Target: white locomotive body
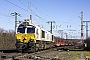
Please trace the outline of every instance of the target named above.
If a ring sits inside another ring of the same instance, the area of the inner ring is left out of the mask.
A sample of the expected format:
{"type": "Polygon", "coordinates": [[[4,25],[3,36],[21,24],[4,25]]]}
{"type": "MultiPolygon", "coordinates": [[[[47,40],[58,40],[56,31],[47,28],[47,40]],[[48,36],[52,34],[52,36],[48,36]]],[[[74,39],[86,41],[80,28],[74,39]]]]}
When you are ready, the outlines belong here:
{"type": "Polygon", "coordinates": [[[28,22],[30,21],[25,21],[23,22],[17,27],[16,32],[16,48],[21,51],[28,51],[26,50],[31,51],[29,50],[34,51],[36,51],[49,48],[53,47],[53,44],[54,38],[53,34],[52,34],[46,30],[42,28],[41,27],[31,23],[28,22]]]}

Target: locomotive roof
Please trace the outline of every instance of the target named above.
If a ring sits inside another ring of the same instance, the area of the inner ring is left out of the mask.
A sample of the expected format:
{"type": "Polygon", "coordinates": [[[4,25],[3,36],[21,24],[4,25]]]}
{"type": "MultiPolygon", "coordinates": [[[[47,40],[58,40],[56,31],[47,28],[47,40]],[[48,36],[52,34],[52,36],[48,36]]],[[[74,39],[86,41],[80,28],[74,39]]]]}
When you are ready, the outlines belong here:
{"type": "Polygon", "coordinates": [[[27,27],[32,26],[36,28],[40,29],[49,33],[51,33],[38,25],[36,25],[32,23],[28,22],[30,21],[25,21],[21,23],[18,27],[27,27]]]}

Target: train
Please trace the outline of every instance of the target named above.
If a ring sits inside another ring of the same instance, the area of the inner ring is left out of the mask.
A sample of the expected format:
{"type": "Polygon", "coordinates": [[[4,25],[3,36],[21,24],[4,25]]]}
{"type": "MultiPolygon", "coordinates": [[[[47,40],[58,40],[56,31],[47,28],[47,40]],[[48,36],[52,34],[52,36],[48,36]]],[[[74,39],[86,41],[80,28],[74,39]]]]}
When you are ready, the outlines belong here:
{"type": "Polygon", "coordinates": [[[54,35],[48,31],[39,26],[32,23],[31,22],[30,20],[24,20],[23,22],[19,24],[16,28],[16,41],[15,45],[17,50],[21,52],[29,51],[32,52],[36,51],[41,50],[47,49],[53,47],[54,43],[54,35]]]}
{"type": "Polygon", "coordinates": [[[31,20],[24,20],[23,22],[19,24],[16,28],[16,41],[15,45],[17,50],[20,52],[33,52],[43,50],[50,48],[57,47],[62,47],[69,48],[67,47],[74,48],[81,48],[82,46],[82,42],[81,44],[80,40],[74,40],[70,39],[72,40],[69,39],[65,40],[67,39],[63,39],[56,37],[51,33],[49,32],[51,31],[48,31],[38,25],[32,23],[31,20]]]}
{"type": "Polygon", "coordinates": [[[69,46],[73,46],[77,43],[76,42],[75,40],[71,40],[59,39],[55,39],[54,41],[54,45],[57,47],[69,46]]]}
{"type": "Polygon", "coordinates": [[[84,50],[84,42],[80,41],[82,40],[74,39],[65,39],[55,38],[54,42],[54,46],[58,49],[57,50],[63,49],[70,50],[84,50]]]}

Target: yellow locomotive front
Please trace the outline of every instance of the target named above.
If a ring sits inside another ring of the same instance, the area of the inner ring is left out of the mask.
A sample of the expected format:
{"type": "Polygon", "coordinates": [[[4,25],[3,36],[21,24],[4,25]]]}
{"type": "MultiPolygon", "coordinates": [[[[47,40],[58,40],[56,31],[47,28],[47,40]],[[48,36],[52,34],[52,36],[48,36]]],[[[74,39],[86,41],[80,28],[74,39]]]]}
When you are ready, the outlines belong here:
{"type": "Polygon", "coordinates": [[[16,32],[16,44],[15,44],[18,51],[25,51],[29,50],[34,51],[35,49],[36,38],[35,31],[35,26],[27,24],[28,23],[23,23],[25,24],[21,24],[17,27],[16,32]]]}

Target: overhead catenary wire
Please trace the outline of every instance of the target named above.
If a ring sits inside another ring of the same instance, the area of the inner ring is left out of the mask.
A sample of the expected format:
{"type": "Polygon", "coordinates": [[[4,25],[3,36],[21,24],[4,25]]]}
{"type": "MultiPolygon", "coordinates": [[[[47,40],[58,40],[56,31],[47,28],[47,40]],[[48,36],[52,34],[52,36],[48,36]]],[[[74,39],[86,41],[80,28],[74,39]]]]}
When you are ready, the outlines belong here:
{"type": "MultiPolygon", "coordinates": [[[[46,21],[48,20],[38,15],[34,12],[31,10],[33,9],[31,9],[22,2],[22,0],[18,0],[27,8],[28,8],[28,10],[21,7],[7,0],[4,0],[11,4],[29,13],[30,13],[39,18],[43,20],[41,21],[46,21]]],[[[38,11],[38,7],[37,9],[32,3],[29,3],[33,6],[34,6],[37,11],[43,16],[43,14],[42,14],[38,11]]],[[[47,16],[49,15],[44,14],[47,16]]],[[[68,21],[71,22],[71,21],[72,20],[68,21]]],[[[62,26],[61,23],[60,26],[62,26]]],[[[71,24],[70,26],[72,26],[71,24]]]]}
{"type": "MultiPolygon", "coordinates": [[[[35,6],[31,3],[31,4],[43,17],[45,15],[50,18],[49,15],[48,15],[44,13],[44,15],[40,12],[43,12],[40,10],[35,6]]],[[[51,19],[53,20],[52,17],[51,19]]],[[[46,20],[47,20],[47,19],[46,18],[46,20]]]]}
{"type": "MultiPolygon", "coordinates": [[[[36,13],[34,13],[31,7],[34,7],[39,12],[39,14],[43,16],[43,14],[41,13],[41,11],[39,11],[37,7],[36,7],[30,2],[30,9],[29,6],[28,7],[21,0],[18,0],[26,7],[32,12],[37,15],[37,17],[42,18],[42,17],[38,16],[36,13]]],[[[48,21],[47,19],[43,18],[42,22],[44,20],[44,21],[48,21]]],[[[45,15],[45,14],[44,14],[45,15]]]]}
{"type": "MultiPolygon", "coordinates": [[[[30,6],[27,7],[21,0],[18,1],[21,3],[26,7],[32,12],[34,13],[31,7],[33,7],[38,11],[41,16],[42,16],[44,15],[40,12],[38,10],[30,1],[30,6]],[[29,9],[29,7],[30,7],[30,8],[29,9]]],[[[48,21],[48,20],[44,18],[42,21],[43,22],[44,21],[48,21]]]]}
{"type": "Polygon", "coordinates": [[[13,3],[7,0],[4,0],[11,4],[25,11],[29,12],[29,11],[13,3]]]}
{"type": "Polygon", "coordinates": [[[0,20],[2,22],[4,22],[9,21],[6,23],[10,23],[9,19],[10,21],[10,18],[14,18],[13,17],[7,14],[3,13],[0,12],[1,17],[0,15],[0,17],[4,19],[4,20],[0,20]],[[4,21],[5,19],[7,21],[4,21]]]}
{"type": "MultiPolygon", "coordinates": [[[[7,2],[17,7],[18,8],[19,8],[29,13],[30,13],[35,16],[39,18],[43,21],[45,21],[47,20],[43,18],[38,15],[32,11],[30,11],[19,6],[14,3],[7,0],[4,0],[7,2]]],[[[28,6],[27,8],[29,9],[28,6]]],[[[25,4],[25,6],[26,6],[26,5],[25,4]]]]}
{"type": "MultiPolygon", "coordinates": [[[[36,10],[37,11],[38,11],[41,16],[45,17],[46,16],[53,20],[50,16],[44,13],[42,14],[41,12],[43,11],[40,10],[34,5],[30,2],[30,9],[29,6],[28,7],[20,0],[19,1],[29,9],[31,10],[30,11],[34,13],[32,9],[33,6],[36,10]]],[[[41,21],[47,21],[49,20],[45,18],[41,21]]],[[[28,1],[28,3],[29,3],[29,2],[28,1]]]]}
{"type": "MultiPolygon", "coordinates": [[[[75,19],[75,17],[78,17],[78,16],[80,13],[79,13],[73,17],[73,18],[69,19],[69,21],[66,22],[61,22],[61,23],[59,23],[57,22],[56,29],[57,29],[57,26],[58,28],[62,28],[63,29],[63,27],[60,26],[63,26],[64,23],[64,25],[67,24],[66,26],[68,28],[68,27],[71,28],[73,25],[70,24],[69,23],[72,23],[75,24],[79,22],[76,22],[76,21],[72,22],[73,19],[75,19]],[[59,24],[59,25],[58,24],[59,24]],[[69,25],[68,24],[69,24],[69,25]]],[[[75,25],[74,25],[75,26],[75,25]]]]}
{"type": "Polygon", "coordinates": [[[33,14],[33,15],[38,17],[39,18],[43,20],[45,20],[45,19],[39,16],[33,12],[31,12],[15,4],[7,0],[4,0],[11,4],[27,12],[33,14]]]}
{"type": "MultiPolygon", "coordinates": [[[[73,19],[76,19],[74,18],[79,16],[77,15],[81,14],[79,13],[76,15],[74,15],[76,16],[71,19],[69,21],[61,23],[60,25],[60,22],[58,26],[57,24],[54,28],[56,28],[56,30],[63,29],[66,33],[66,30],[68,34],[69,30],[72,31],[73,30],[72,27],[77,25],[76,24],[75,22],[77,22],[73,19]],[[64,27],[66,26],[67,29],[63,28],[63,23],[65,26],[64,27]],[[70,23],[74,23],[73,24],[75,23],[75,25],[71,25],[70,23]],[[73,20],[74,20],[73,22],[72,20],[73,20]],[[65,25],[65,24],[66,24],[67,25],[65,25]]],[[[79,23],[78,21],[77,23],[79,23]]],[[[76,29],[76,31],[77,31],[77,30],[76,29]]]]}
{"type": "Polygon", "coordinates": [[[0,15],[2,15],[6,17],[12,17],[8,15],[3,13],[0,13],[0,15]]]}
{"type": "MultiPolygon", "coordinates": [[[[45,21],[49,21],[48,20],[39,16],[31,10],[31,12],[15,4],[7,0],[4,0],[11,4],[25,11],[34,15],[35,16],[36,16],[41,19],[45,21]]],[[[29,9],[25,4],[20,1],[22,0],[19,0],[23,5],[29,9]]],[[[34,4],[33,6],[35,7],[34,4]]],[[[41,15],[42,15],[42,14],[41,13],[41,15]]]]}
{"type": "MultiPolygon", "coordinates": [[[[22,4],[23,5],[27,8],[32,12],[35,13],[31,10],[33,9],[31,9],[24,4],[21,0],[19,0],[20,4],[21,2],[22,4]]],[[[32,13],[31,12],[31,14],[32,14],[32,13]]]]}

